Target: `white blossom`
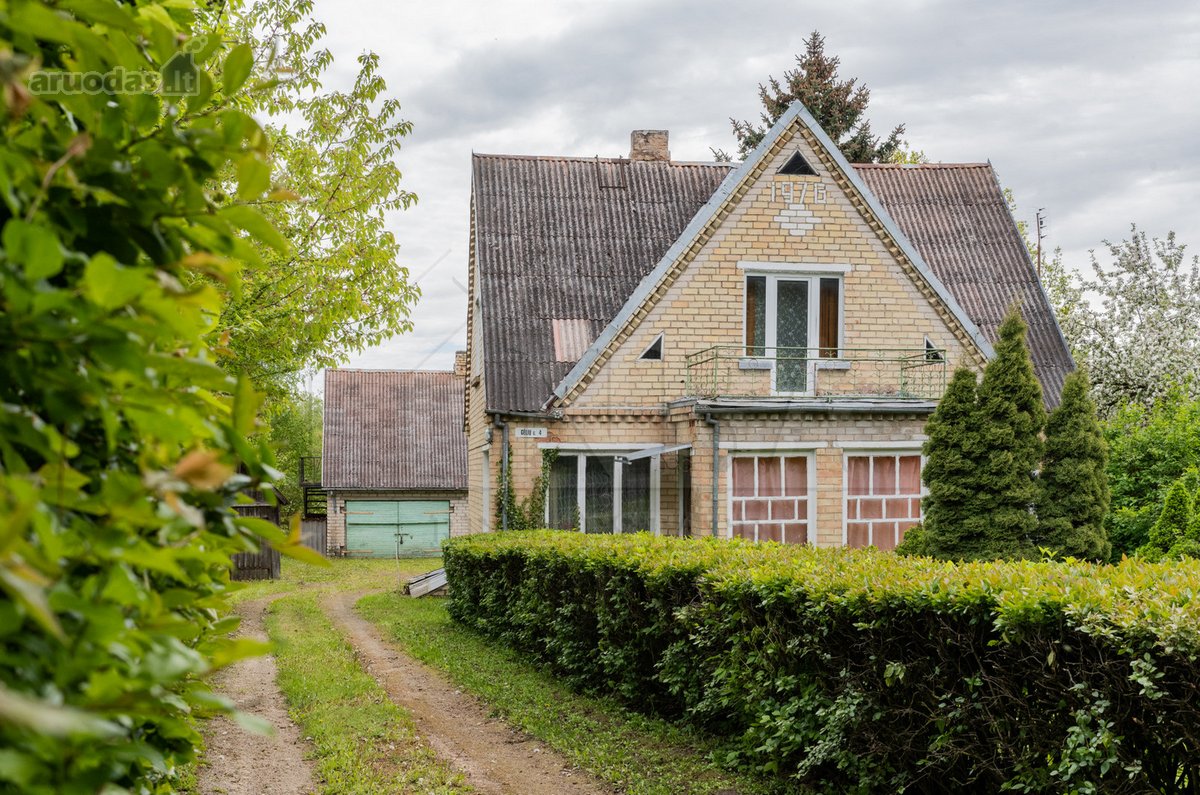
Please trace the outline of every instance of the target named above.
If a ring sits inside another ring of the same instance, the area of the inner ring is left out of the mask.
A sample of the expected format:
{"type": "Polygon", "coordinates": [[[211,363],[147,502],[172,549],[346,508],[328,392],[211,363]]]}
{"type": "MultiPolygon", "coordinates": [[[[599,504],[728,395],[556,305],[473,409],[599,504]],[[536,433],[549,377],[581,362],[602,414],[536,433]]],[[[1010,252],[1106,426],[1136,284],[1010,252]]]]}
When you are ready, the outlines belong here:
{"type": "Polygon", "coordinates": [[[1150,239],[1134,225],[1129,239],[1116,244],[1104,241],[1111,262],[1102,263],[1094,250],[1091,254],[1092,279],[1073,277],[1063,268],[1059,255],[1046,268],[1045,284],[1077,364],[1087,370],[1093,387],[1093,396],[1102,415],[1109,415],[1127,401],[1150,405],[1175,385],[1183,385],[1193,398],[1200,398],[1200,257],[1185,258],[1185,245],[1176,242],[1173,231],[1164,239],[1150,239]]]}

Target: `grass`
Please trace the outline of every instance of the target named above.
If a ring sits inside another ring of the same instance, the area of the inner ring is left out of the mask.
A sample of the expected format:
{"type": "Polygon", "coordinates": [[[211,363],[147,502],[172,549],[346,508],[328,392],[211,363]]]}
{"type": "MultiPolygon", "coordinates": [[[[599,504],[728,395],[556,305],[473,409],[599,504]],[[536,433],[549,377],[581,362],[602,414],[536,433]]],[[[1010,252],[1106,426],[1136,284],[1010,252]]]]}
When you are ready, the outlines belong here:
{"type": "Polygon", "coordinates": [[[450,621],[442,600],[398,598],[390,593],[365,597],[358,606],[363,615],[377,625],[408,654],[445,673],[457,685],[479,696],[509,723],[546,743],[577,765],[629,795],[714,795],[732,790],[743,795],[784,792],[777,783],[721,770],[708,758],[716,745],[684,727],[633,712],[611,700],[578,695],[553,677],[538,671],[536,664],[507,648],[492,643],[450,621]]]}
{"type": "Polygon", "coordinates": [[[178,795],[199,795],[198,772],[200,766],[204,763],[205,745],[203,736],[195,748],[195,757],[189,762],[180,765],[176,772],[176,776],[173,784],[178,795]]]}
{"type": "MultiPolygon", "coordinates": [[[[349,644],[320,609],[317,593],[309,592],[284,597],[272,603],[267,620],[268,633],[276,645],[277,681],[290,706],[290,713],[314,746],[317,772],[323,781],[322,793],[351,795],[393,792],[418,792],[427,795],[451,795],[474,791],[455,773],[420,741],[410,715],[392,702],[374,679],[361,668],[349,644]]],[[[356,572],[363,562],[356,562],[354,571],[346,566],[344,573],[356,572]]],[[[335,581],[339,586],[358,577],[335,581]]]]}
{"type": "Polygon", "coordinates": [[[229,601],[235,605],[243,602],[266,598],[279,594],[300,590],[343,591],[370,590],[399,590],[400,581],[441,567],[441,558],[424,558],[404,559],[400,561],[383,559],[329,559],[329,566],[317,566],[285,558],[282,562],[280,579],[274,580],[262,580],[237,583],[238,589],[231,594],[229,601]]]}

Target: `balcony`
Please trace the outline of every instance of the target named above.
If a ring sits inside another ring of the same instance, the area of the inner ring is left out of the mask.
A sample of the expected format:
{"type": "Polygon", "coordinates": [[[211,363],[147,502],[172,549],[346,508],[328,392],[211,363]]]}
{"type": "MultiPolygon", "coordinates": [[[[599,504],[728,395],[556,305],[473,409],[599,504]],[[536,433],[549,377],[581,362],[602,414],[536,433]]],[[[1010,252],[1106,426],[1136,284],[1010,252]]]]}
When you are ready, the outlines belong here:
{"type": "Polygon", "coordinates": [[[945,351],[935,349],[841,349],[838,356],[818,356],[818,350],[809,348],[752,348],[742,345],[713,346],[686,357],[686,388],[688,396],[697,398],[844,399],[865,398],[922,401],[935,401],[941,398],[947,384],[948,370],[945,351]]]}

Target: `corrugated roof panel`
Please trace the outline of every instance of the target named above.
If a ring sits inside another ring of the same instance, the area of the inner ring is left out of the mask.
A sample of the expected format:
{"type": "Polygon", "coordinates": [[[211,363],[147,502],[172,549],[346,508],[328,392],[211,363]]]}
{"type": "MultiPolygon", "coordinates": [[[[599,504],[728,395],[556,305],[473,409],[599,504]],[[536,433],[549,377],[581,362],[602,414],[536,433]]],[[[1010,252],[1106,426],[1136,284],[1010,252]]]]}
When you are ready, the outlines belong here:
{"type": "Polygon", "coordinates": [[[425,490],[465,490],[467,486],[467,444],[462,425],[462,413],[465,379],[450,372],[416,371],[327,370],[325,375],[322,485],[327,488],[425,490]]]}
{"type": "Polygon", "coordinates": [[[591,322],[586,319],[562,319],[554,318],[552,322],[555,352],[555,358],[557,362],[573,363],[578,361],[590,344],[594,336],[591,332],[591,322]]]}
{"type": "Polygon", "coordinates": [[[615,315],[638,282],[654,265],[724,178],[729,166],[601,159],[476,155],[473,160],[473,191],[476,210],[476,257],[479,269],[487,398],[491,410],[537,411],[577,358],[562,360],[555,348],[554,319],[586,321],[585,349],[615,315]]]}

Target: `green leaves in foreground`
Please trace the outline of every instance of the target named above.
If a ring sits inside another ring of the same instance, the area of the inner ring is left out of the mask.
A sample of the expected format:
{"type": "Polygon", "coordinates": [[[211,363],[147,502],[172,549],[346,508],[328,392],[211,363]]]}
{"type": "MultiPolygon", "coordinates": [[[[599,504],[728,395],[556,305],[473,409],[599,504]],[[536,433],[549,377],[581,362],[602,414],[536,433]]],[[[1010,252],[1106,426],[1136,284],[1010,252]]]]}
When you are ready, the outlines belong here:
{"type": "MultiPolygon", "coordinates": [[[[266,533],[231,510],[245,490],[261,487],[275,476],[262,447],[251,442],[256,401],[253,390],[222,372],[207,344],[223,308],[223,290],[236,294],[242,266],[259,261],[257,243],[286,248],[278,232],[252,209],[235,207],[216,186],[241,163],[266,163],[266,135],[244,109],[245,49],[227,57],[223,89],[206,76],[222,43],[212,30],[200,40],[189,4],[157,0],[135,3],[0,1],[0,465],[0,793],[171,792],[177,767],[197,746],[196,719],[227,705],[209,692],[201,677],[254,649],[221,639],[230,554],[258,547],[266,533]],[[128,75],[157,69],[187,53],[199,69],[198,94],[166,96],[148,91],[71,91],[55,89],[51,77],[69,72],[128,75]]],[[[238,201],[257,202],[264,188],[262,167],[249,165],[238,201]]],[[[274,540],[290,551],[288,536],[274,540]]]]}

